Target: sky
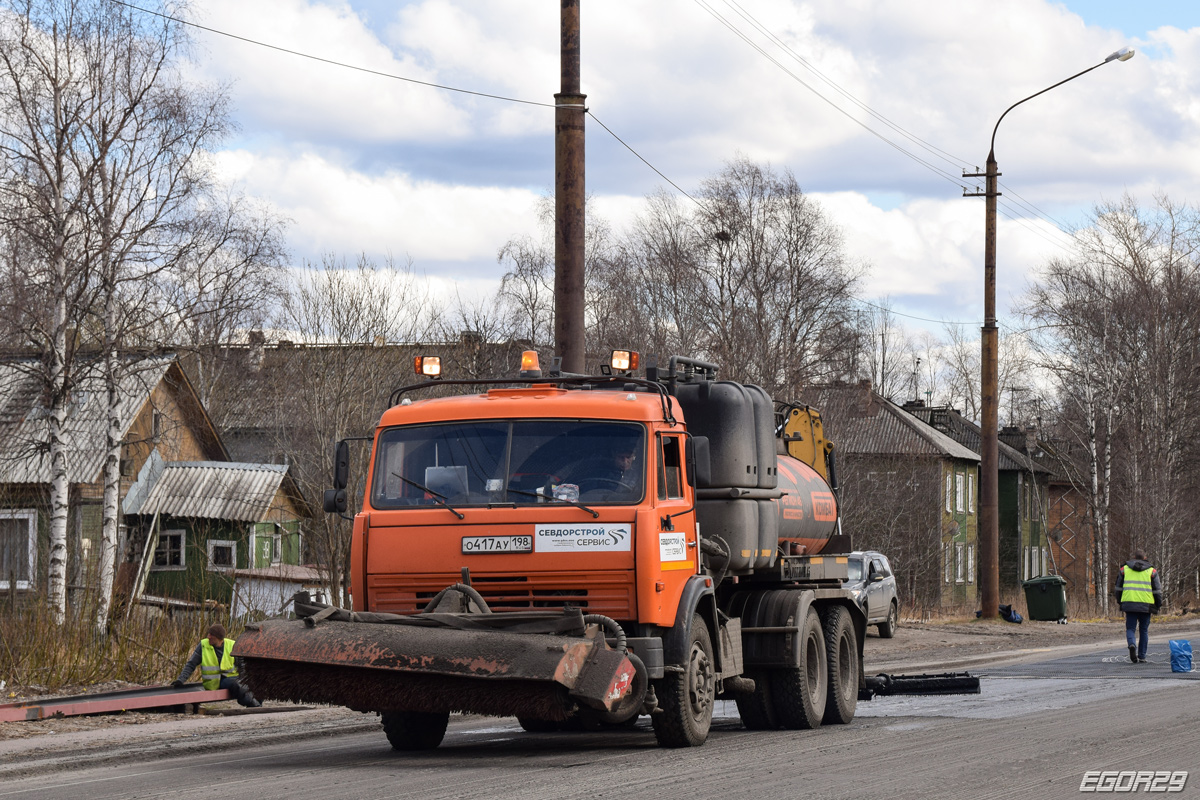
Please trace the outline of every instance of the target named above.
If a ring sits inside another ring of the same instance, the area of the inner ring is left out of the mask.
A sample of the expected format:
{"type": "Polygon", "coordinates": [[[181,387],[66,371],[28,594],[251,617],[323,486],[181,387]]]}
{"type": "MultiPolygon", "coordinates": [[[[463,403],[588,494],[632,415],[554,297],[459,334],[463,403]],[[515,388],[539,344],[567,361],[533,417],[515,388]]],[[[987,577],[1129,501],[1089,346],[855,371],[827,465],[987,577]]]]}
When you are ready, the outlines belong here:
{"type": "MultiPolygon", "coordinates": [[[[938,331],[941,321],[977,324],[982,320],[983,198],[963,198],[963,170],[982,168],[995,120],[1012,103],[1097,63],[1123,46],[1138,50],[1133,60],[1109,63],[1019,107],[1006,117],[995,138],[1002,185],[998,239],[998,301],[1002,324],[1014,325],[1021,294],[1049,259],[1069,254],[1069,229],[1085,224],[1094,205],[1129,194],[1145,204],[1163,192],[1177,202],[1200,203],[1200,4],[1187,0],[810,0],[582,0],[582,87],[592,114],[674,183],[689,193],[738,155],[790,171],[842,230],[848,254],[866,269],[861,298],[884,299],[912,325],[938,331]]],[[[191,77],[227,85],[238,130],[214,156],[220,176],[290,220],[287,238],[294,266],[317,262],[325,254],[407,260],[439,290],[486,297],[504,273],[496,254],[511,237],[538,233],[536,203],[553,189],[553,109],[441,90],[323,63],[196,29],[191,77]]],[[[558,89],[559,2],[536,0],[192,0],[190,20],[226,33],[391,75],[549,105],[558,89]]],[[[589,117],[587,124],[587,186],[594,212],[619,230],[642,211],[645,196],[671,186],[589,117]]]]}

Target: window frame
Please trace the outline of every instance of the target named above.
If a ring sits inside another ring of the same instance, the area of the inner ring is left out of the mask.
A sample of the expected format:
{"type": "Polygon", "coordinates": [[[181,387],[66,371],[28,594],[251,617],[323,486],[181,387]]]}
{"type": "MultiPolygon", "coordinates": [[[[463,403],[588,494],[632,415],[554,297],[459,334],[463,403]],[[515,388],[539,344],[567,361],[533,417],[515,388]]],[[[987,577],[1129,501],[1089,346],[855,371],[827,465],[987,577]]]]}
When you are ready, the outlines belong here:
{"type": "Polygon", "coordinates": [[[168,529],[158,531],[156,549],[151,555],[152,561],[151,572],[187,571],[187,559],[186,555],[187,545],[186,529],[168,529]],[[155,563],[159,547],[164,542],[164,537],[177,535],[180,537],[180,545],[179,549],[180,563],[176,565],[169,564],[159,565],[155,563]]]}
{"type": "Polygon", "coordinates": [[[953,474],[953,469],[947,472],[945,479],[945,509],[946,513],[952,513],[953,474]]]}
{"type": "Polygon", "coordinates": [[[0,589],[7,590],[30,590],[36,588],[37,562],[37,522],[38,514],[37,509],[0,509],[0,519],[23,519],[27,521],[26,532],[26,550],[28,573],[28,580],[15,580],[15,587],[10,586],[9,575],[0,575],[0,589]]]}
{"type": "Polygon", "coordinates": [[[216,572],[231,572],[237,568],[237,544],[236,540],[208,539],[206,542],[207,564],[207,571],[216,572]],[[231,547],[232,563],[228,566],[215,564],[213,560],[213,555],[215,547],[223,547],[226,546],[231,547]]]}
{"type": "Polygon", "coordinates": [[[685,458],[683,450],[684,444],[684,437],[680,435],[659,433],[656,438],[658,439],[658,456],[657,475],[658,485],[656,491],[657,499],[661,501],[678,500],[683,499],[685,494],[684,464],[685,458]],[[675,455],[678,461],[673,467],[677,485],[674,489],[676,493],[671,493],[670,478],[668,473],[667,450],[669,442],[673,446],[675,455]]]}
{"type": "Polygon", "coordinates": [[[961,584],[965,583],[965,543],[961,542],[954,542],[955,566],[955,578],[954,583],[961,584]]]}

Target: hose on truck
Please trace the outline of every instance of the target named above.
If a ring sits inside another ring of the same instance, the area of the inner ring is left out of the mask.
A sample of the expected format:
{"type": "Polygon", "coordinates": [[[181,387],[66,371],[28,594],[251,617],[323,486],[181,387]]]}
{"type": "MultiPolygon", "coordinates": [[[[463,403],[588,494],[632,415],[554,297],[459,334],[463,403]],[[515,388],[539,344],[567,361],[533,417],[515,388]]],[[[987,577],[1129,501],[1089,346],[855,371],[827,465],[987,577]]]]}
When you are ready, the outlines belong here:
{"type": "Polygon", "coordinates": [[[481,594],[470,586],[463,583],[456,583],[443,589],[435,595],[423,609],[421,613],[432,613],[448,592],[456,592],[464,595],[477,604],[482,613],[489,614],[493,613],[481,594]]]}
{"type": "Polygon", "coordinates": [[[590,623],[599,625],[607,630],[617,641],[615,649],[622,653],[627,653],[627,637],[622,627],[614,620],[606,616],[598,614],[587,614],[582,617],[585,624],[590,623]]]}

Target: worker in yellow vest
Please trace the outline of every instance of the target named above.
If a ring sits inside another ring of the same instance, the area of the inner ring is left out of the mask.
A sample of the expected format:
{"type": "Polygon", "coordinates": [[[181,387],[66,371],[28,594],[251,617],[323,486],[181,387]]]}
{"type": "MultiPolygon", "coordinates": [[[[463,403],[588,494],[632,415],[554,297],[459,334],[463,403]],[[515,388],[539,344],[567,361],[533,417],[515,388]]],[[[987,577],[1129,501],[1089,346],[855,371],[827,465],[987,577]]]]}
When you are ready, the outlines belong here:
{"type": "Polygon", "coordinates": [[[1157,572],[1146,559],[1146,553],[1141,550],[1134,550],[1131,559],[1120,568],[1116,581],[1115,592],[1126,618],[1126,634],[1130,663],[1146,663],[1148,644],[1148,632],[1152,610],[1156,611],[1161,604],[1162,596],[1161,586],[1157,572]],[[1138,634],[1135,647],[1135,629],[1138,634]]]}
{"type": "Polygon", "coordinates": [[[230,691],[240,705],[253,708],[262,706],[251,692],[237,680],[238,673],[232,651],[236,640],[226,638],[226,629],[221,624],[214,624],[208,628],[206,637],[199,642],[180,674],[172,684],[176,688],[182,687],[198,665],[202,684],[206,690],[225,689],[230,691]]]}

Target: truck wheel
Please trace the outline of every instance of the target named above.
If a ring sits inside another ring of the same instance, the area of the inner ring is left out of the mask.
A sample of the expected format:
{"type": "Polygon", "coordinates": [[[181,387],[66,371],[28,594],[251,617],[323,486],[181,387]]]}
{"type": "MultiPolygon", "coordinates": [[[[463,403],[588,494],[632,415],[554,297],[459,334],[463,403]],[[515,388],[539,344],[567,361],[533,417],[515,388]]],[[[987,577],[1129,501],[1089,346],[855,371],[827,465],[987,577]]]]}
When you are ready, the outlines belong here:
{"type": "Polygon", "coordinates": [[[747,672],[745,676],[755,681],[755,692],[748,694],[739,694],[734,697],[743,725],[749,730],[774,730],[780,727],[771,695],[769,673],[765,671],[747,672]]]}
{"type": "Polygon", "coordinates": [[[898,624],[898,608],[896,603],[892,602],[889,608],[888,616],[886,620],[878,625],[878,631],[881,638],[889,639],[894,637],[898,624]]]}
{"type": "Polygon", "coordinates": [[[827,608],[822,616],[828,669],[828,690],[826,707],[822,722],[826,724],[846,724],[852,720],[856,710],[859,680],[859,665],[857,639],[849,613],[844,607],[835,605],[827,608]]]}
{"type": "Polygon", "coordinates": [[[522,729],[528,732],[541,733],[556,732],[562,729],[562,723],[554,721],[518,716],[517,720],[522,729]]]}
{"type": "Polygon", "coordinates": [[[779,719],[785,729],[814,729],[819,727],[825,712],[827,697],[827,674],[825,640],[818,615],[815,609],[810,607],[798,633],[800,640],[800,663],[798,667],[775,670],[772,674],[772,690],[779,719]]]}
{"type": "Polygon", "coordinates": [[[714,708],[716,678],[711,640],[705,621],[698,615],[693,615],[691,621],[690,647],[682,672],[668,673],[659,683],[657,694],[659,698],[659,712],[652,715],[651,719],[658,744],[664,747],[689,747],[703,744],[709,732],[714,708]]]}
{"type": "Polygon", "coordinates": [[[442,742],[448,725],[449,713],[403,712],[382,713],[382,724],[386,735],[394,750],[404,751],[435,749],[442,742]]]}

